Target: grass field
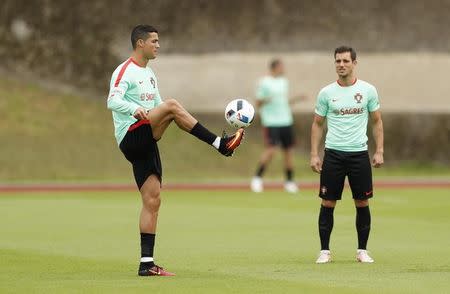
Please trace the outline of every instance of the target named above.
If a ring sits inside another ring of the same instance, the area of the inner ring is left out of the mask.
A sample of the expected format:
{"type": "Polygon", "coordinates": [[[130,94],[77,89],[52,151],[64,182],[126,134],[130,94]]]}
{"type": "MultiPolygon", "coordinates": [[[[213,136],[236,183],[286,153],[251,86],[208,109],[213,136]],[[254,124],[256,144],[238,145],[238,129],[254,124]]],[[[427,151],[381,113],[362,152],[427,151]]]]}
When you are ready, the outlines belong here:
{"type": "Polygon", "coordinates": [[[214,192],[201,191],[164,192],[157,238],[156,255],[160,264],[177,273],[175,278],[139,278],[135,274],[139,254],[137,223],[140,202],[136,193],[60,193],[0,194],[0,293],[290,293],[448,293],[450,276],[450,242],[449,227],[450,191],[446,189],[391,190],[379,189],[372,203],[373,224],[369,247],[377,263],[369,265],[356,263],[354,259],[356,240],[354,225],[354,208],[347,192],[335,213],[335,224],[332,241],[335,262],[327,265],[313,264],[319,249],[316,223],[319,204],[315,191],[305,190],[298,197],[274,191],[256,195],[249,192],[226,191],[214,192]]]}

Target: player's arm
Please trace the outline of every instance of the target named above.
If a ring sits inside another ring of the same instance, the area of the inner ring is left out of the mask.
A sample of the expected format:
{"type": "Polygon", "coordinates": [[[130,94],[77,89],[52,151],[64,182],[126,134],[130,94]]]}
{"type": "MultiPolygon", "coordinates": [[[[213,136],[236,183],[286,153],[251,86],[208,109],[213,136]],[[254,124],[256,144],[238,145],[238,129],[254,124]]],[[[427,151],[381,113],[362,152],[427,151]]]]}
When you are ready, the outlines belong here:
{"type": "Polygon", "coordinates": [[[319,147],[323,136],[325,121],[325,117],[315,114],[312,125],[311,130],[311,146],[310,165],[311,169],[315,172],[320,173],[322,168],[322,162],[319,156],[319,147]]]}
{"type": "Polygon", "coordinates": [[[328,102],[327,95],[323,90],[318,93],[315,109],[315,114],[312,125],[311,130],[311,146],[310,165],[311,169],[315,172],[320,173],[322,168],[322,162],[319,156],[319,148],[323,135],[325,125],[325,121],[328,111],[328,102]]]}
{"type": "Polygon", "coordinates": [[[271,102],[272,97],[270,97],[269,89],[267,84],[263,78],[259,83],[256,90],[256,107],[259,108],[260,108],[266,104],[271,102]]]}
{"type": "Polygon", "coordinates": [[[381,112],[379,110],[375,110],[377,111],[370,112],[370,116],[372,123],[372,127],[373,135],[376,147],[376,149],[375,153],[373,157],[372,163],[375,168],[381,167],[381,166],[384,162],[383,153],[384,155],[384,139],[383,124],[381,116],[381,112]]]}
{"type": "Polygon", "coordinates": [[[130,84],[127,80],[121,79],[119,83],[111,85],[110,90],[107,101],[107,107],[109,110],[133,116],[138,119],[146,119],[146,110],[138,105],[134,103],[125,100],[124,97],[126,92],[129,88],[130,84]]]}
{"type": "Polygon", "coordinates": [[[372,161],[373,166],[376,168],[380,167],[384,162],[383,154],[384,152],[384,142],[383,125],[381,117],[379,97],[376,88],[372,87],[369,91],[368,109],[370,116],[372,124],[372,128],[374,140],[375,140],[376,148],[372,161]]]}
{"type": "Polygon", "coordinates": [[[295,104],[300,102],[305,101],[308,99],[307,95],[303,94],[302,94],[295,96],[290,99],[289,98],[289,103],[291,106],[295,104]]]}
{"type": "Polygon", "coordinates": [[[271,100],[271,98],[267,97],[257,97],[256,102],[256,106],[257,108],[261,108],[264,104],[269,103],[271,100]]]}

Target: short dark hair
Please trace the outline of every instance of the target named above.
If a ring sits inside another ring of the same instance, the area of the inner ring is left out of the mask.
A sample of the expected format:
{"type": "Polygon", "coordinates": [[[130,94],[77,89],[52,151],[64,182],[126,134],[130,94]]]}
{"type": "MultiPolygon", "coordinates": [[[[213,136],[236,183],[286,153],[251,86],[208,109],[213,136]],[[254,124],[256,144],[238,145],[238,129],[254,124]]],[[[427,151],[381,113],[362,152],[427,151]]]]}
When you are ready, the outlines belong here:
{"type": "Polygon", "coordinates": [[[339,46],[341,47],[337,47],[334,52],[334,58],[336,58],[336,55],[339,53],[351,52],[350,53],[352,61],[355,61],[357,56],[356,52],[352,47],[346,46],[339,46]]]}
{"type": "Polygon", "coordinates": [[[272,59],[269,64],[270,71],[271,70],[272,70],[276,67],[282,62],[281,59],[277,58],[273,59],[272,59]]]}
{"type": "Polygon", "coordinates": [[[153,32],[158,33],[157,29],[154,27],[150,25],[138,25],[134,27],[131,33],[131,41],[133,49],[136,49],[136,45],[138,40],[141,39],[145,41],[149,36],[148,35],[148,34],[153,32]]]}

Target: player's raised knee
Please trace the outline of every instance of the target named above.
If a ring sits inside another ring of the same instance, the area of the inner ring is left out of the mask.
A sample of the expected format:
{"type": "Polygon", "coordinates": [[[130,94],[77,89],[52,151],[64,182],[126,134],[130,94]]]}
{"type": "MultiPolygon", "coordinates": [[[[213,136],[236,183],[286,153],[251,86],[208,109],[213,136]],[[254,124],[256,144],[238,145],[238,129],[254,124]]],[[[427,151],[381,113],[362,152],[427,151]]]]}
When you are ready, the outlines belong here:
{"type": "Polygon", "coordinates": [[[165,104],[169,107],[175,109],[181,107],[180,103],[175,99],[171,98],[165,100],[165,104]]]}
{"type": "Polygon", "coordinates": [[[179,113],[179,112],[184,110],[184,109],[180,103],[175,99],[169,99],[165,101],[168,102],[168,106],[169,106],[171,111],[174,113],[179,113]]]}

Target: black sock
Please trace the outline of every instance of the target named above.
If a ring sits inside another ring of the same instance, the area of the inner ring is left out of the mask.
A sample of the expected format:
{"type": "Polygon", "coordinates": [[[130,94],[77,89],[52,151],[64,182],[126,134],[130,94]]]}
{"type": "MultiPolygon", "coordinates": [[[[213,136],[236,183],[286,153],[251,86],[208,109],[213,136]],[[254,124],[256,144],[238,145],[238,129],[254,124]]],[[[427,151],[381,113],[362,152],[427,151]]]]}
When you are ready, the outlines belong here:
{"type": "Polygon", "coordinates": [[[356,210],[356,225],[358,237],[358,249],[362,249],[366,250],[368,240],[371,226],[371,216],[369,206],[365,206],[367,207],[357,207],[356,210]]]}
{"type": "Polygon", "coordinates": [[[319,228],[319,232],[321,244],[321,250],[329,250],[329,248],[330,236],[333,228],[334,220],[333,214],[334,210],[334,207],[324,207],[322,204],[320,211],[318,223],[319,228]]]}
{"type": "Polygon", "coordinates": [[[286,180],[288,181],[292,181],[293,179],[293,170],[288,168],[288,169],[285,170],[286,176],[286,180]]]}
{"type": "MultiPolygon", "coordinates": [[[[141,233],[141,257],[151,257],[153,258],[155,239],[155,234],[147,233],[141,233]]],[[[153,267],[155,265],[153,261],[145,262],[141,261],[140,265],[140,269],[145,269],[153,267]]]]}
{"type": "Polygon", "coordinates": [[[266,166],[264,164],[260,164],[260,165],[257,170],[256,175],[258,177],[262,177],[265,171],[266,166]]]}
{"type": "Polygon", "coordinates": [[[210,145],[214,142],[217,137],[216,135],[211,132],[198,122],[197,122],[190,132],[192,135],[205,142],[210,145]]]}

